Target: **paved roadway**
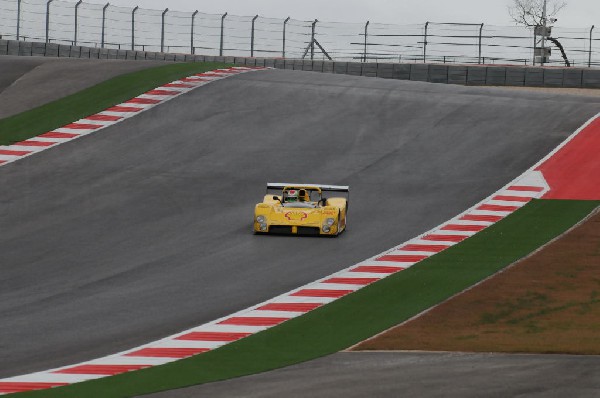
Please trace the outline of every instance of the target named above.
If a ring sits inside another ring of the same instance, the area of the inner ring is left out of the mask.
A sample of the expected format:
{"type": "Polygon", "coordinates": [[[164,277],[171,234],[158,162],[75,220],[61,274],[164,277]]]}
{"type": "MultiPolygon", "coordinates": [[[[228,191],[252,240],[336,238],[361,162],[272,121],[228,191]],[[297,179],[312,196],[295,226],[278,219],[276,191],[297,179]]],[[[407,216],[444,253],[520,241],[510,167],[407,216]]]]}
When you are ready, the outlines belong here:
{"type": "Polygon", "coordinates": [[[0,378],[70,364],[117,352],[237,311],[344,268],[402,242],[450,218],[490,194],[537,161],[598,110],[600,99],[550,95],[292,71],[274,70],[241,75],[211,84],[113,127],[0,168],[0,340],[2,348],[0,378]],[[288,180],[350,185],[352,190],[348,232],[336,239],[255,236],[250,233],[253,205],[262,198],[265,182],[288,180]]]}
{"type": "Polygon", "coordinates": [[[323,398],[359,398],[368,397],[379,398],[402,397],[444,398],[503,398],[507,397],[538,398],[560,398],[567,397],[590,398],[598,397],[600,386],[600,356],[457,353],[381,352],[356,353],[344,352],[270,372],[161,393],[145,395],[144,398],[232,397],[245,398],[302,398],[306,397],[323,398]]]}
{"type": "Polygon", "coordinates": [[[108,60],[42,57],[12,56],[1,55],[0,60],[0,118],[4,118],[44,104],[74,93],[121,74],[172,63],[173,62],[146,61],[108,60]]]}

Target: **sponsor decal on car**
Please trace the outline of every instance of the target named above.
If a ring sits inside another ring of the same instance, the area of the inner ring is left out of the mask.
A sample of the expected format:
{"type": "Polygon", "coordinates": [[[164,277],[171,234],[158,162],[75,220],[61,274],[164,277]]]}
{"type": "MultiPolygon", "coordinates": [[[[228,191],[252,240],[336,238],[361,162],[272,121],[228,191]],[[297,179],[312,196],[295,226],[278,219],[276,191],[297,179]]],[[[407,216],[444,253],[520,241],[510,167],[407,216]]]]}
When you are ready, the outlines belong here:
{"type": "Polygon", "coordinates": [[[301,221],[307,218],[308,214],[304,212],[298,211],[291,211],[284,213],[284,215],[288,220],[293,221],[301,221]]]}

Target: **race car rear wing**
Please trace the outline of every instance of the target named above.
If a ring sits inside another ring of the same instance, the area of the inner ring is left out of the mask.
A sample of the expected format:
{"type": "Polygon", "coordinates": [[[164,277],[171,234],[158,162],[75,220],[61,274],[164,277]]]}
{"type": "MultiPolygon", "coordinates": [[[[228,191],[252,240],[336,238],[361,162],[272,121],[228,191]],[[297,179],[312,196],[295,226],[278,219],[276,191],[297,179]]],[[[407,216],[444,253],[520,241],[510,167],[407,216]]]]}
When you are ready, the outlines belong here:
{"type": "Polygon", "coordinates": [[[321,189],[321,191],[338,192],[344,192],[349,193],[349,186],[325,185],[321,184],[299,183],[267,183],[267,189],[282,189],[286,187],[317,187],[321,189]]]}

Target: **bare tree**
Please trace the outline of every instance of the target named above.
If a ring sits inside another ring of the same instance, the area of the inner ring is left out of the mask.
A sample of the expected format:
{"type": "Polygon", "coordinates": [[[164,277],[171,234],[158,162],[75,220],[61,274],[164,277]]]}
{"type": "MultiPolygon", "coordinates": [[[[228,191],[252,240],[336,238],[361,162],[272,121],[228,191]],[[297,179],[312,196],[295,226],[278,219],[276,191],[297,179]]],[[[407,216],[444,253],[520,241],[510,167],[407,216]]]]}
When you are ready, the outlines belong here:
{"type": "MultiPolygon", "coordinates": [[[[512,5],[508,7],[509,14],[515,23],[528,27],[547,26],[549,21],[556,22],[556,15],[568,4],[563,0],[546,0],[546,21],[544,21],[544,0],[512,0],[512,5]]],[[[547,37],[560,51],[566,66],[571,66],[563,46],[555,37],[547,37]]]]}
{"type": "MultiPolygon", "coordinates": [[[[513,0],[513,5],[508,7],[509,13],[515,23],[529,27],[540,26],[544,25],[543,16],[543,10],[544,0],[513,0]]],[[[559,12],[567,5],[566,1],[560,0],[547,0],[547,13],[546,18],[547,20],[554,19],[559,12]]]]}

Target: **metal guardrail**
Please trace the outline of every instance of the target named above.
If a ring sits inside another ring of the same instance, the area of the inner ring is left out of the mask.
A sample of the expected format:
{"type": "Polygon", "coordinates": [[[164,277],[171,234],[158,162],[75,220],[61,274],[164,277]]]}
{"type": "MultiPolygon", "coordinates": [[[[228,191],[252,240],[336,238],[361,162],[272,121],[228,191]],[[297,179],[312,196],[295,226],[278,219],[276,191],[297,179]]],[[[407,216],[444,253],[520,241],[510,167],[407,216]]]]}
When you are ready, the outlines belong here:
{"type": "MultiPolygon", "coordinates": [[[[168,9],[152,10],[135,7],[131,8],[77,1],[53,0],[0,0],[0,34],[8,39],[44,41],[48,43],[56,43],[148,51],[174,51],[195,54],[199,51],[207,55],[265,56],[289,58],[331,59],[340,61],[425,63],[430,62],[483,64],[490,63],[531,65],[534,58],[535,36],[531,29],[515,26],[496,26],[483,24],[428,22],[410,25],[380,24],[368,21],[364,24],[283,19],[266,18],[259,16],[237,16],[226,13],[219,15],[198,12],[181,12],[168,9]]],[[[569,28],[554,27],[554,35],[564,46],[570,63],[575,66],[600,66],[600,37],[595,38],[593,27],[569,28]]],[[[563,65],[562,57],[555,56],[550,60],[549,65],[563,65]]]]}

